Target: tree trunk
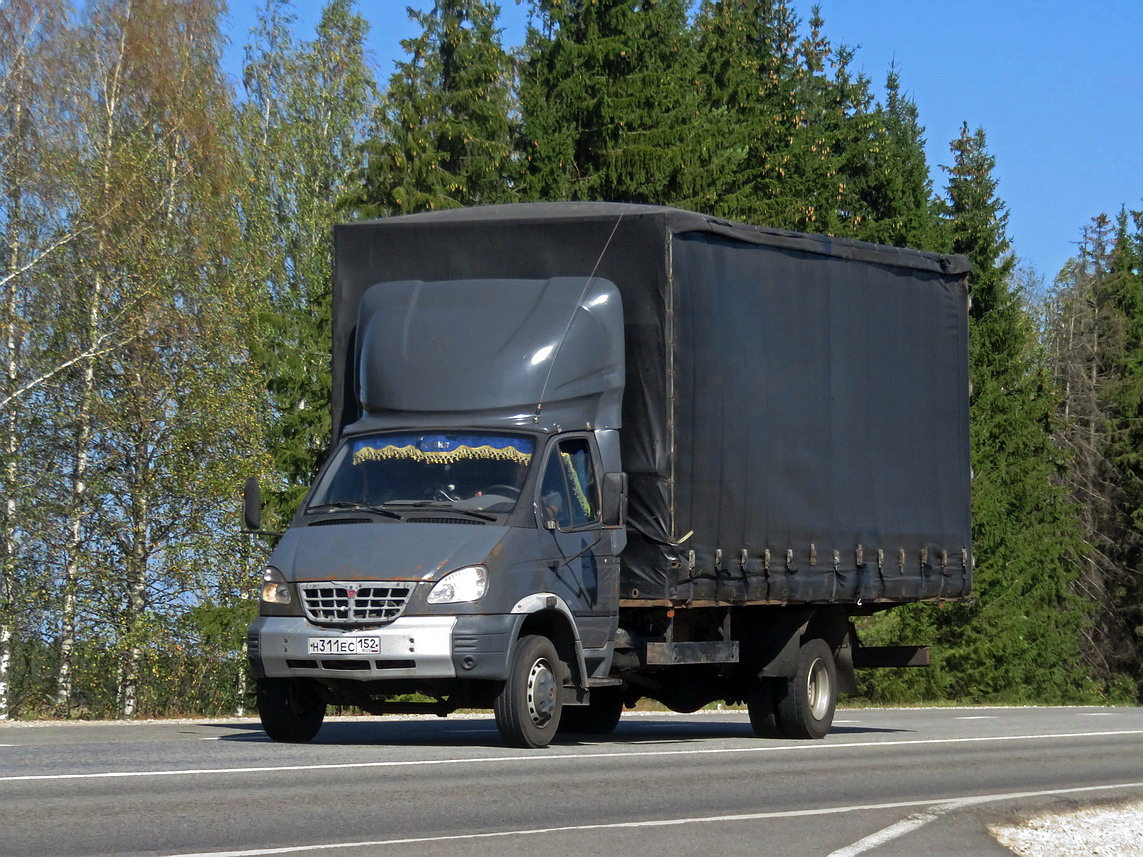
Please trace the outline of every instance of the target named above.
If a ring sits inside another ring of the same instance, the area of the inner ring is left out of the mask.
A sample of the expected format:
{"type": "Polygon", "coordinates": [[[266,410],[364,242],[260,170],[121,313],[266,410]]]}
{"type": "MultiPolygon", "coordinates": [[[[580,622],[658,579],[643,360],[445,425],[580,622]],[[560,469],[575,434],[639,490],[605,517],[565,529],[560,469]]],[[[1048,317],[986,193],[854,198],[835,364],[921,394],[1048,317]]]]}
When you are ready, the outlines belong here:
{"type": "MultiPolygon", "coordinates": [[[[134,414],[126,441],[130,446],[128,454],[130,477],[129,486],[131,501],[128,505],[128,535],[123,544],[126,567],[127,600],[124,623],[126,648],[124,664],[122,716],[132,718],[138,715],[141,662],[145,652],[144,643],[147,603],[146,597],[148,560],[151,552],[149,515],[151,510],[150,497],[155,487],[148,452],[155,439],[149,436],[152,429],[152,420],[147,417],[147,379],[145,371],[137,365],[127,375],[130,380],[128,411],[134,414]]],[[[146,362],[150,356],[144,346],[137,346],[132,359],[136,364],[146,362]]]]}
{"type": "Polygon", "coordinates": [[[131,523],[134,543],[128,557],[128,600],[126,622],[126,648],[123,666],[123,699],[121,713],[124,718],[133,718],[137,716],[139,708],[140,667],[144,650],[143,641],[146,605],[146,513],[147,505],[144,497],[138,496],[136,500],[142,517],[131,523]]]}
{"type": "MultiPolygon", "coordinates": [[[[0,720],[8,720],[10,713],[12,623],[13,618],[11,584],[15,570],[15,519],[17,506],[13,493],[18,471],[16,456],[18,445],[14,409],[3,420],[3,475],[4,497],[3,508],[0,512],[0,720]]],[[[9,381],[14,373],[14,359],[10,357],[7,368],[9,381]]],[[[12,339],[9,326],[9,354],[13,353],[11,349],[12,339]]]]}
{"type": "MultiPolygon", "coordinates": [[[[78,395],[75,429],[75,447],[66,526],[67,538],[64,545],[64,571],[60,645],[60,660],[56,693],[56,708],[66,716],[70,711],[73,681],[72,662],[75,644],[75,622],[78,605],[78,584],[82,568],[83,520],[85,514],[89,463],[89,448],[93,434],[93,418],[92,411],[95,386],[95,357],[84,360],[78,395]]],[[[117,132],[116,120],[125,55],[125,30],[120,37],[115,63],[107,83],[105,119],[101,137],[102,161],[96,198],[101,201],[106,198],[112,187],[109,157],[117,132]]],[[[102,274],[96,270],[87,302],[84,349],[93,349],[100,336],[100,328],[103,323],[102,302],[106,285],[102,274]]],[[[94,257],[96,264],[103,258],[108,243],[101,226],[94,257]]],[[[128,3],[127,17],[132,13],[128,3]]]]}
{"type": "Polygon", "coordinates": [[[11,633],[9,625],[5,623],[0,625],[0,721],[8,720],[10,715],[9,702],[10,693],[11,633]]]}
{"type": "MultiPolygon", "coordinates": [[[[16,457],[18,446],[16,419],[16,405],[14,404],[0,419],[3,430],[2,452],[3,468],[2,492],[4,497],[3,507],[0,511],[0,721],[10,717],[10,685],[12,600],[10,588],[15,569],[15,525],[16,503],[14,492],[19,470],[16,457]]],[[[16,379],[16,345],[13,290],[5,294],[5,301],[2,314],[5,324],[4,334],[6,351],[5,382],[7,388],[14,388],[16,379]]]]}
{"type": "Polygon", "coordinates": [[[144,488],[135,497],[133,519],[131,526],[133,543],[127,556],[128,568],[128,599],[126,621],[126,649],[123,670],[123,693],[122,716],[127,719],[137,716],[139,708],[140,669],[144,650],[143,642],[147,603],[146,594],[148,545],[148,528],[147,524],[148,504],[144,488]]]}
{"type": "MultiPolygon", "coordinates": [[[[67,537],[64,548],[64,572],[59,665],[56,695],[56,707],[63,716],[69,715],[72,692],[72,659],[75,642],[75,620],[78,602],[78,584],[81,567],[81,553],[83,538],[83,517],[85,513],[90,442],[92,435],[92,402],[95,380],[95,364],[92,359],[84,363],[79,393],[75,432],[75,447],[68,514],[67,537]]],[[[99,333],[103,284],[101,276],[96,275],[89,304],[86,333],[89,345],[99,333]]]]}
{"type": "MultiPolygon", "coordinates": [[[[5,227],[5,247],[1,258],[6,264],[0,271],[4,288],[0,308],[0,320],[3,324],[4,365],[3,390],[5,397],[18,386],[18,368],[17,351],[21,339],[17,327],[17,292],[20,278],[14,274],[20,267],[24,252],[20,233],[23,210],[21,145],[25,123],[22,101],[25,95],[20,84],[24,77],[24,51],[13,52],[14,61],[0,69],[0,83],[15,82],[15,86],[0,93],[11,105],[4,115],[5,125],[0,130],[0,173],[3,177],[5,227]]],[[[3,437],[0,449],[3,465],[0,493],[4,499],[0,515],[0,721],[10,718],[12,626],[13,614],[11,589],[15,571],[16,546],[15,541],[16,483],[19,473],[16,457],[19,447],[17,420],[18,403],[12,401],[0,414],[3,437]]]]}

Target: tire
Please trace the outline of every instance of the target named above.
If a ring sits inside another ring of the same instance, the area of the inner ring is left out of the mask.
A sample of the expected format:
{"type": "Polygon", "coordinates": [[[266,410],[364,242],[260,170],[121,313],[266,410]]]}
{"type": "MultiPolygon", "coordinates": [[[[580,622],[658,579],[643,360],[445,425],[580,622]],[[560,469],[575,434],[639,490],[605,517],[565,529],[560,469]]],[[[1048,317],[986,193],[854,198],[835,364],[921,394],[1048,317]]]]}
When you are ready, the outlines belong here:
{"type": "Polygon", "coordinates": [[[566,706],[562,712],[559,728],[560,733],[603,735],[612,733],[620,721],[624,705],[621,687],[603,687],[592,690],[589,704],[585,706],[566,706]]]}
{"type": "Polygon", "coordinates": [[[824,738],[832,724],[837,698],[837,670],[832,651],[826,642],[820,638],[813,638],[803,642],[799,650],[796,675],[787,681],[779,696],[777,710],[778,725],[787,737],[817,739],[824,738]]]}
{"type": "Polygon", "coordinates": [[[308,682],[283,678],[259,678],[256,684],[257,707],[262,726],[267,735],[276,742],[295,743],[309,742],[318,732],[323,722],[327,706],[308,682]]]}
{"type": "Polygon", "coordinates": [[[513,655],[508,678],[494,700],[493,708],[497,727],[505,743],[510,747],[531,748],[545,748],[556,734],[561,718],[563,669],[554,645],[545,636],[524,636],[517,641],[513,655]]]}
{"type": "Polygon", "coordinates": [[[778,685],[786,683],[783,678],[761,677],[746,699],[750,724],[755,736],[761,738],[773,738],[782,737],[783,733],[778,722],[778,685]]]}

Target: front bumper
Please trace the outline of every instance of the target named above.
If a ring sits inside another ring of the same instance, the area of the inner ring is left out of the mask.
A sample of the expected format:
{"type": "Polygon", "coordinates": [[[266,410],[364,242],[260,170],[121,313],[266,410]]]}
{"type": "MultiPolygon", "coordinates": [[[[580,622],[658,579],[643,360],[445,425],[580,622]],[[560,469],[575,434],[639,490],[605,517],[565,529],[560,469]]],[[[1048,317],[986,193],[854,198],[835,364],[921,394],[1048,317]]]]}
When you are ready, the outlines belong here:
{"type": "Polygon", "coordinates": [[[360,681],[457,678],[506,679],[510,645],[521,617],[516,615],[452,616],[402,616],[384,627],[346,630],[317,627],[301,617],[260,617],[251,625],[247,635],[248,655],[255,675],[273,677],[306,677],[360,681]],[[342,640],[355,637],[378,637],[380,652],[367,654],[309,654],[309,639],[332,637],[342,640]]]}

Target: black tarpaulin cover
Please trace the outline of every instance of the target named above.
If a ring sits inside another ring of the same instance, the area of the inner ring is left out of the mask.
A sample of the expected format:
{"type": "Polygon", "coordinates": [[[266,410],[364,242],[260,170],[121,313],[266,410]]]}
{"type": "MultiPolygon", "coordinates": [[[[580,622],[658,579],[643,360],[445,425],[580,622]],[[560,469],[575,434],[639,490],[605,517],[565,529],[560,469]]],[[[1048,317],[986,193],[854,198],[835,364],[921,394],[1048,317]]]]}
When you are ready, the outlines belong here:
{"type": "Polygon", "coordinates": [[[621,596],[640,601],[865,602],[964,597],[971,576],[966,259],[736,224],[662,207],[596,203],[546,203],[463,209],[349,224],[335,228],[333,415],[337,432],[360,417],[352,367],[357,306],[365,288],[394,280],[531,279],[596,276],[614,282],[623,298],[626,370],[620,447],[630,486],[628,546],[622,557],[621,596]]]}

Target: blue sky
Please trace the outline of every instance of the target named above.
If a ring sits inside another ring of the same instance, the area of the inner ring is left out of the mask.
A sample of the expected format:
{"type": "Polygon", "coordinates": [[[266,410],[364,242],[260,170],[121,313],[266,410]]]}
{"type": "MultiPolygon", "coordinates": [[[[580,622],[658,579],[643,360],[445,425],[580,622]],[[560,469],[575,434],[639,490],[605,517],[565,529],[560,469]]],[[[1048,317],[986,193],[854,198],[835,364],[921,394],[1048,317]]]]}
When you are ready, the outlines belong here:
{"type": "MultiPolygon", "coordinates": [[[[1143,0],[1038,0],[819,0],[830,40],[857,48],[854,66],[872,79],[879,94],[891,61],[897,64],[905,91],[916,101],[928,143],[928,156],[936,188],[944,188],[944,173],[937,167],[951,163],[948,143],[958,135],[962,122],[984,127],[996,165],[999,193],[1010,209],[1009,231],[1019,256],[1049,282],[1074,252],[1083,227],[1101,211],[1113,215],[1122,207],[1143,209],[1143,0]]],[[[416,35],[417,27],[408,20],[405,7],[430,8],[432,0],[358,0],[358,9],[371,23],[370,51],[382,82],[403,55],[399,40],[416,35]]],[[[232,0],[227,68],[237,78],[256,0],[232,0]]],[[[528,4],[501,0],[505,46],[522,43],[528,4]]],[[[295,0],[298,36],[308,38],[324,3],[320,0],[295,0]]],[[[808,17],[812,3],[794,1],[797,12],[808,17]]]]}

